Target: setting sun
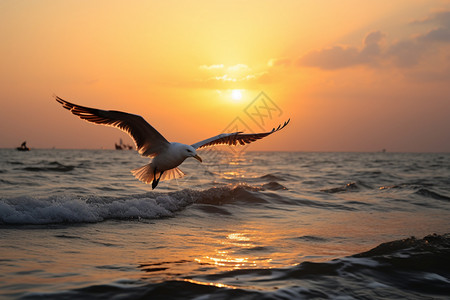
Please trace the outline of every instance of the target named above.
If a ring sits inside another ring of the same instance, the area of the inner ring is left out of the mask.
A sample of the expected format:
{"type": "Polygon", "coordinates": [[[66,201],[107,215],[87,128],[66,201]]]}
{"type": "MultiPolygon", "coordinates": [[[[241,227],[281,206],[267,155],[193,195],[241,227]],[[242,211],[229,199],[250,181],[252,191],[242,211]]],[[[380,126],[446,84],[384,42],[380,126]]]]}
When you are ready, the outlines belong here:
{"type": "Polygon", "coordinates": [[[232,99],[237,101],[242,99],[242,95],[241,90],[237,89],[233,90],[232,89],[231,95],[232,99]]]}

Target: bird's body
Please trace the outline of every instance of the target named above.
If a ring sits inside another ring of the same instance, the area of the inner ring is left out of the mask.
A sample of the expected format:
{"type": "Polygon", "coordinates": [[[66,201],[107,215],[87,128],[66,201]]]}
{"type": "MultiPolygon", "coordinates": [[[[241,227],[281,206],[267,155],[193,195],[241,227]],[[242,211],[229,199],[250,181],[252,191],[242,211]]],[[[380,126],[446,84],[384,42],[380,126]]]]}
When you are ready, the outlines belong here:
{"type": "Polygon", "coordinates": [[[197,155],[195,150],[191,146],[175,142],[169,144],[166,150],[155,156],[150,163],[139,168],[132,170],[133,175],[138,179],[146,183],[152,182],[152,184],[155,188],[160,179],[161,181],[177,178],[182,178],[185,174],[181,170],[177,168],[187,158],[191,156],[201,161],[201,158],[197,155]],[[191,152],[187,152],[188,148],[191,152]],[[190,153],[194,153],[194,155],[190,155],[190,153]],[[157,180],[153,183],[155,179],[157,180]]]}
{"type": "Polygon", "coordinates": [[[146,183],[152,183],[153,190],[161,181],[184,177],[184,173],[178,167],[187,158],[192,157],[202,162],[202,160],[197,154],[196,149],[223,144],[229,145],[246,144],[262,138],[284,128],[290,122],[288,121],[269,132],[252,134],[243,134],[239,132],[221,134],[216,136],[191,145],[168,141],[155,129],[140,116],[123,112],[96,109],[77,105],[56,97],[57,102],[61,103],[63,107],[69,110],[74,114],[85,120],[93,123],[116,127],[128,133],[133,139],[136,145],[137,151],[143,156],[153,158],[150,163],[131,171],[136,178],[146,183]]]}
{"type": "MultiPolygon", "coordinates": [[[[187,157],[185,154],[185,150],[189,145],[182,144],[180,143],[174,142],[169,144],[167,151],[162,152],[153,159],[153,163],[157,166],[158,170],[168,170],[176,167],[180,165],[187,157]]],[[[192,153],[196,153],[194,150],[192,153]]]]}

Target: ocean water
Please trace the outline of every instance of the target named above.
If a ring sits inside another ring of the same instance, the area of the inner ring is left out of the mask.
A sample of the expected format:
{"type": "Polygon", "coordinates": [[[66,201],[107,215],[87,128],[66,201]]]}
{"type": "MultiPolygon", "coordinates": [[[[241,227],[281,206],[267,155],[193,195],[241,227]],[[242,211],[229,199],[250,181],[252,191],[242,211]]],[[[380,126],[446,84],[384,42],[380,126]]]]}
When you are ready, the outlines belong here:
{"type": "Polygon", "coordinates": [[[148,162],[133,151],[91,150],[33,150],[27,153],[0,148],[0,298],[9,299],[450,299],[450,154],[251,152],[231,153],[207,150],[200,153],[205,163],[189,159],[179,167],[188,175],[182,179],[160,183],[155,191],[135,179],[129,171],[148,162]]]}

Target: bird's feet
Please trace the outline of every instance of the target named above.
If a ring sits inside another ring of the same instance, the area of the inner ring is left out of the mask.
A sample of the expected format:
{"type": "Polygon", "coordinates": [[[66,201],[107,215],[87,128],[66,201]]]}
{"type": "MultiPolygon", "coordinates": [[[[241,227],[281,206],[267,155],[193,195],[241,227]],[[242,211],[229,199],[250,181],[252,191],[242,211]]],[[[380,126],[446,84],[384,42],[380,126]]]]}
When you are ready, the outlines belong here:
{"type": "Polygon", "coordinates": [[[160,173],[160,175],[158,179],[156,179],[156,170],[155,168],[154,175],[154,180],[152,182],[152,190],[155,189],[159,182],[161,178],[163,173],[164,173],[164,171],[160,173]]]}

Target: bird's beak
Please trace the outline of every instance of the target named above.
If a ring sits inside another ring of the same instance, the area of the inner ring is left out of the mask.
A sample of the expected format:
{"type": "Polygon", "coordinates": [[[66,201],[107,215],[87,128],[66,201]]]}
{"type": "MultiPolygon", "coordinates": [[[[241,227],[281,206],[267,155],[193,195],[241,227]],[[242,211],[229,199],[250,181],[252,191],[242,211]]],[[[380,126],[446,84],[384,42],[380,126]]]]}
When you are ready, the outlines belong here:
{"type": "Polygon", "coordinates": [[[200,162],[202,162],[202,161],[201,157],[196,154],[196,155],[192,157],[196,159],[200,162]]]}

